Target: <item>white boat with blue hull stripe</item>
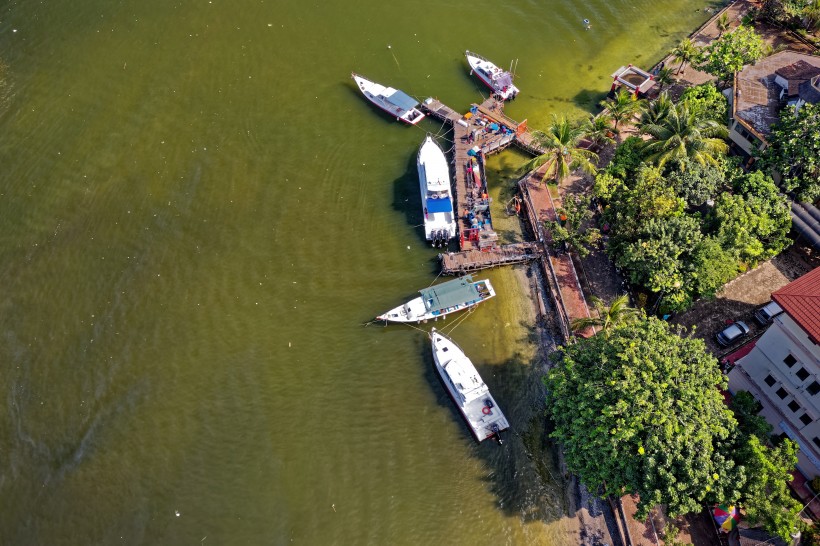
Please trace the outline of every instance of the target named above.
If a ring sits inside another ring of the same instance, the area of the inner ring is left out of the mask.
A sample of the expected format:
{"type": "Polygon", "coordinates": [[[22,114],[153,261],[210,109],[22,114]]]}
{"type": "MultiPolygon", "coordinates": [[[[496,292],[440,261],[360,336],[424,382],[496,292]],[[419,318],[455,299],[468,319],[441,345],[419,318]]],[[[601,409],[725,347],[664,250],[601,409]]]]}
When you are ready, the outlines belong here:
{"type": "Polygon", "coordinates": [[[449,168],[444,154],[433,138],[428,135],[419,150],[417,162],[424,219],[425,237],[435,247],[446,247],[450,239],[456,236],[456,224],[452,201],[449,168]]]}
{"type": "Polygon", "coordinates": [[[355,73],[352,73],[352,77],[360,90],[368,100],[389,114],[400,120],[412,125],[419,123],[425,116],[418,108],[419,102],[405,93],[397,89],[384,86],[355,73]]]}
{"type": "Polygon", "coordinates": [[[495,296],[495,291],[488,279],[474,282],[469,275],[420,290],[420,296],[377,317],[376,320],[382,320],[386,322],[417,323],[446,316],[451,313],[471,308],[488,299],[495,296]]]}
{"type": "Polygon", "coordinates": [[[509,428],[509,423],[489,391],[489,389],[480,376],[472,362],[454,342],[434,328],[430,334],[435,365],[445,387],[472,431],[473,435],[478,442],[494,437],[502,444],[500,433],[509,428]]]}

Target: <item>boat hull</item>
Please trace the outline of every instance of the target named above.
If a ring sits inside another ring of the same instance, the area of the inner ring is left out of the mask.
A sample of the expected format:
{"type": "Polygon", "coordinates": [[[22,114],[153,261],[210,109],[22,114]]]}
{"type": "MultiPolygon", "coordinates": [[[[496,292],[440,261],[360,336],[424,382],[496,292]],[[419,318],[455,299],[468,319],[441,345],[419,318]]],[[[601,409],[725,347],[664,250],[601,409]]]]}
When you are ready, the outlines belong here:
{"type": "Polygon", "coordinates": [[[455,214],[453,208],[449,168],[445,155],[432,138],[428,135],[420,148],[417,159],[417,166],[426,241],[431,241],[434,246],[447,246],[448,241],[456,236],[456,229],[455,214]]]}
{"type": "Polygon", "coordinates": [[[489,280],[485,279],[472,284],[479,285],[479,289],[484,295],[478,299],[463,302],[438,310],[432,310],[426,306],[422,296],[413,299],[383,314],[376,317],[376,320],[399,323],[420,323],[445,317],[450,314],[472,308],[489,299],[495,296],[495,292],[489,280]]]}
{"type": "Polygon", "coordinates": [[[497,95],[503,100],[510,100],[515,98],[519,92],[519,89],[511,83],[512,75],[502,70],[496,65],[490,61],[474,53],[467,51],[466,55],[468,63],[471,69],[471,73],[477,77],[497,95]],[[495,81],[491,75],[495,75],[499,80],[495,81]]]}
{"type": "Polygon", "coordinates": [[[500,432],[509,429],[509,424],[506,418],[470,360],[458,346],[450,339],[433,329],[431,333],[432,347],[435,368],[445,388],[470,429],[474,438],[478,443],[493,437],[500,437],[500,432]],[[459,384],[460,378],[451,377],[447,370],[453,366],[457,366],[479,381],[482,387],[479,393],[472,393],[472,398],[466,402],[454,384],[459,384]]]}
{"type": "Polygon", "coordinates": [[[394,94],[399,94],[406,97],[404,93],[392,88],[386,87],[355,73],[351,76],[366,99],[383,111],[399,120],[411,125],[416,125],[426,116],[418,108],[414,107],[407,108],[390,103],[385,93],[390,92],[394,94]]]}

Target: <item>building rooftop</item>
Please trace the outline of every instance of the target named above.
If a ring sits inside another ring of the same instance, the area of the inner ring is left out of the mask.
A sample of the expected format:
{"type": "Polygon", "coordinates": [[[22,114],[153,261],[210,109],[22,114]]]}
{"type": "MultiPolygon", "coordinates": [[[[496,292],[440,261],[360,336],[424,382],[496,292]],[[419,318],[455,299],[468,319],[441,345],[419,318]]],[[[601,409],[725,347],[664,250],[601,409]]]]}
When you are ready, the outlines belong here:
{"type": "Polygon", "coordinates": [[[782,75],[801,75],[815,70],[814,75],[820,73],[820,57],[786,50],[760,60],[755,65],[747,65],[736,76],[736,83],[734,91],[733,118],[740,120],[765,137],[770,133],[770,127],[779,120],[779,111],[781,87],[773,81],[779,75],[785,79],[802,82],[812,76],[801,78],[782,75]]]}
{"type": "Polygon", "coordinates": [[[772,299],[778,303],[790,317],[804,329],[814,343],[820,343],[820,268],[816,268],[810,272],[800,277],[772,294],[772,299]]]}
{"type": "Polygon", "coordinates": [[[820,103],[820,76],[816,76],[811,80],[804,81],[799,87],[799,96],[807,102],[813,104],[820,103]]]}

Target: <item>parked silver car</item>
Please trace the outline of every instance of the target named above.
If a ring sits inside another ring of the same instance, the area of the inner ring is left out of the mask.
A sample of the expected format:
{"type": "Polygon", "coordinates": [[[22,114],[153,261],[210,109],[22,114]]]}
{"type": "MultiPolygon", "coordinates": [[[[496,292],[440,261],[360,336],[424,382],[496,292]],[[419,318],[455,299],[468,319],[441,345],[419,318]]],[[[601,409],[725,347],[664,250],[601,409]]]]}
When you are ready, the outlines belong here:
{"type": "Polygon", "coordinates": [[[772,301],[755,311],[754,316],[756,322],[762,326],[764,326],[772,322],[773,318],[782,313],[783,310],[776,302],[772,301]]]}
{"type": "Polygon", "coordinates": [[[716,335],[717,342],[722,346],[728,346],[732,344],[736,341],[746,336],[750,332],[750,328],[742,321],[737,321],[727,327],[716,335]]]}

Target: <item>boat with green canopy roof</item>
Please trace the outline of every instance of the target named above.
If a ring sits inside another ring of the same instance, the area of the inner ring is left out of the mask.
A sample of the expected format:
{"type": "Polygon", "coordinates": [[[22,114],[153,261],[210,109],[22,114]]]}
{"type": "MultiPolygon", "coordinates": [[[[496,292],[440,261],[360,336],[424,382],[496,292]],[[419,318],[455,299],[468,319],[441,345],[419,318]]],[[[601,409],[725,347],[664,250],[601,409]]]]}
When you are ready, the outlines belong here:
{"type": "Polygon", "coordinates": [[[445,316],[448,314],[473,307],[495,295],[495,291],[488,279],[473,282],[472,276],[469,275],[420,290],[420,296],[375,318],[387,322],[420,322],[445,316]]]}

